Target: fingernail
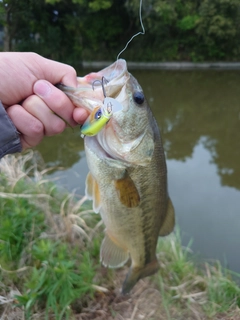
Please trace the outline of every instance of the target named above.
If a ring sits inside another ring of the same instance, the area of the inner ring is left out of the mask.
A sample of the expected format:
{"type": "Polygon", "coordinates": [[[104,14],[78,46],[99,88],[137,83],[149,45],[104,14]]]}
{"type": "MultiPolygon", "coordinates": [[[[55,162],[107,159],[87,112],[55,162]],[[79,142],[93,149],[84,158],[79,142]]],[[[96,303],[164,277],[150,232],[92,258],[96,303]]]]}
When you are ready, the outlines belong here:
{"type": "Polygon", "coordinates": [[[35,94],[42,98],[46,98],[51,92],[51,88],[49,84],[46,82],[42,80],[37,81],[34,85],[34,86],[33,90],[35,94]]]}

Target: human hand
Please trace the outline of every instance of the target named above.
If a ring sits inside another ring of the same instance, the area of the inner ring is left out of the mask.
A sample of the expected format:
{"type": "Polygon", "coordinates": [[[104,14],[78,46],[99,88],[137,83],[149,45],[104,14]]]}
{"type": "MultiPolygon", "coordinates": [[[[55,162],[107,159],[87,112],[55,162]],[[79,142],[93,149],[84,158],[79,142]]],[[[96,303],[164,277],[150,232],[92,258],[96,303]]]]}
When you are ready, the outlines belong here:
{"type": "Polygon", "coordinates": [[[9,116],[20,133],[21,142],[23,149],[35,146],[41,141],[44,135],[54,135],[62,132],[69,123],[72,127],[79,123],[84,122],[88,114],[83,108],[75,108],[72,103],[65,94],[53,85],[60,82],[71,87],[77,87],[76,72],[71,66],[44,58],[34,53],[28,53],[2,52],[0,55],[0,77],[1,81],[0,92],[0,99],[6,109],[9,116]]]}

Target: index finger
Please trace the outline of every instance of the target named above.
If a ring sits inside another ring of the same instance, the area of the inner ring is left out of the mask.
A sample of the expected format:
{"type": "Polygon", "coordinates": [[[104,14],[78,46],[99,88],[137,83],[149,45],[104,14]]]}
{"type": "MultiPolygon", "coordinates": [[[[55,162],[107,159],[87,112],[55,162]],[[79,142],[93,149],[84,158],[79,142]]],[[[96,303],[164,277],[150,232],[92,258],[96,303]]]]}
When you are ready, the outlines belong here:
{"type": "Polygon", "coordinates": [[[0,52],[0,62],[1,66],[0,71],[0,78],[5,80],[1,82],[0,91],[0,99],[5,107],[13,105],[22,101],[33,94],[33,85],[37,80],[44,79],[53,84],[62,83],[68,86],[75,87],[77,86],[77,81],[76,72],[74,68],[66,64],[47,59],[35,53],[17,52],[0,52]]]}
{"type": "MultiPolygon", "coordinates": [[[[43,77],[38,79],[44,79],[52,83],[53,84],[62,83],[69,86],[76,87],[77,87],[77,77],[76,70],[72,67],[68,65],[58,62],[44,58],[44,66],[42,69],[43,73],[43,77]]],[[[35,57],[38,59],[39,56],[35,57]]]]}
{"type": "Polygon", "coordinates": [[[72,126],[74,126],[78,123],[74,122],[73,115],[74,106],[70,100],[62,91],[58,89],[50,83],[45,80],[37,80],[33,87],[33,92],[42,99],[51,110],[72,126]]]}

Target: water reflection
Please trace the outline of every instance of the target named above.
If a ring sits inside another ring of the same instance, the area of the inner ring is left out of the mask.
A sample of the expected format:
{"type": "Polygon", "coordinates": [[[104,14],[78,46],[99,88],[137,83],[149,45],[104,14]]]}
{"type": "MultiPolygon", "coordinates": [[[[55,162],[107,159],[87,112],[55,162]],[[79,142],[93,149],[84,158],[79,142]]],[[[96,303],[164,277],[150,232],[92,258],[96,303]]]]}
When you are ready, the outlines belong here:
{"type": "MultiPolygon", "coordinates": [[[[240,136],[240,72],[234,71],[138,71],[133,70],[132,72],[142,86],[161,129],[167,157],[169,176],[169,188],[176,211],[178,224],[186,236],[185,244],[193,237],[193,249],[206,257],[217,258],[223,261],[226,259],[230,268],[240,272],[239,262],[240,258],[235,254],[240,246],[240,239],[239,235],[240,225],[239,213],[240,203],[240,150],[239,146],[240,136]]],[[[78,129],[73,133],[70,129],[57,137],[45,139],[38,148],[47,163],[65,167],[65,171],[55,172],[53,176],[61,176],[61,184],[71,189],[76,188],[79,194],[84,194],[84,182],[87,171],[85,155],[83,149],[83,142],[79,135],[78,129]]]]}
{"type": "Polygon", "coordinates": [[[205,258],[216,259],[220,259],[223,264],[235,271],[240,272],[240,257],[237,253],[240,245],[240,239],[239,235],[240,225],[239,213],[240,203],[240,191],[231,187],[221,185],[220,178],[216,164],[212,160],[212,154],[205,145],[208,137],[202,137],[194,147],[192,157],[186,158],[185,162],[172,159],[167,161],[169,176],[169,186],[171,197],[176,209],[177,220],[183,234],[184,244],[188,243],[189,239],[193,239],[193,243],[191,247],[195,253],[198,252],[205,258]]]}
{"type": "Polygon", "coordinates": [[[240,189],[240,150],[239,146],[240,136],[240,73],[231,71],[179,72],[164,71],[162,72],[152,72],[144,73],[144,77],[136,72],[141,80],[141,83],[149,100],[155,115],[161,127],[167,153],[168,159],[173,159],[184,160],[192,155],[194,147],[199,140],[201,136],[207,137],[204,143],[206,148],[212,153],[212,161],[217,164],[218,173],[221,177],[221,184],[228,185],[240,189]]]}
{"type": "MultiPolygon", "coordinates": [[[[58,167],[63,167],[64,169],[72,167],[76,163],[80,161],[81,157],[80,151],[84,149],[83,140],[79,136],[79,128],[70,129],[72,128],[67,128],[63,133],[56,136],[50,137],[46,137],[40,144],[36,149],[40,152],[46,164],[51,165],[58,167]]],[[[58,169],[54,169],[53,172],[57,170],[58,169]]]]}

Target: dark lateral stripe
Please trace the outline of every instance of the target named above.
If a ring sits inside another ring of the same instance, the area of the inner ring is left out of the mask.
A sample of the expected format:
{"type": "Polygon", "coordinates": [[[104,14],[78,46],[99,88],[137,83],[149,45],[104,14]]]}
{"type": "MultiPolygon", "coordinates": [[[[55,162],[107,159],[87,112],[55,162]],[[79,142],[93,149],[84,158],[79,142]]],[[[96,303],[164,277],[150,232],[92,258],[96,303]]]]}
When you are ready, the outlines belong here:
{"type": "Polygon", "coordinates": [[[141,219],[142,223],[142,230],[144,237],[144,265],[145,265],[151,262],[152,256],[152,252],[153,248],[152,247],[154,243],[153,239],[151,238],[155,235],[152,229],[153,227],[153,223],[151,213],[146,210],[146,208],[151,208],[151,202],[147,196],[142,201],[141,207],[143,208],[141,219]]]}

